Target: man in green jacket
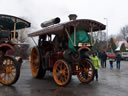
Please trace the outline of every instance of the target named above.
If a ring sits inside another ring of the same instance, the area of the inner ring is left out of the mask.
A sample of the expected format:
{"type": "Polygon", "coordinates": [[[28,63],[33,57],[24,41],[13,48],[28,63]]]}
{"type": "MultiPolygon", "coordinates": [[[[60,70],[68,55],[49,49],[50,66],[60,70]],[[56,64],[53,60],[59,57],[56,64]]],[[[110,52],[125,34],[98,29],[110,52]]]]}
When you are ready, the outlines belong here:
{"type": "Polygon", "coordinates": [[[91,56],[91,60],[94,66],[95,70],[96,81],[98,81],[98,70],[100,67],[100,63],[99,59],[96,55],[96,53],[93,53],[93,56],[91,56]]]}

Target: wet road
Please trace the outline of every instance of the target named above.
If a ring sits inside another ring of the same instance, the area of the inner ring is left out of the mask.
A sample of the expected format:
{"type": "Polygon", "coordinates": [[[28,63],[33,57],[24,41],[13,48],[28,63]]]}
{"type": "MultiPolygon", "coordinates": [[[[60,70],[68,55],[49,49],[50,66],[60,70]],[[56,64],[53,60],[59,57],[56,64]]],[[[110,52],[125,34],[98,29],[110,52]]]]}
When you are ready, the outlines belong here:
{"type": "Polygon", "coordinates": [[[122,61],[121,64],[121,69],[119,70],[117,70],[115,64],[113,70],[110,70],[109,68],[109,64],[107,64],[107,68],[106,69],[102,69],[102,67],[99,71],[99,81],[95,81],[95,80],[89,84],[84,84],[79,81],[76,76],[73,76],[72,79],[71,83],[68,86],[64,87],[60,87],[55,84],[51,73],[47,72],[47,73],[44,79],[41,80],[32,78],[31,72],[30,70],[30,66],[28,61],[27,61],[25,62],[24,62],[21,68],[21,74],[19,79],[18,82],[11,87],[0,85],[0,96],[128,96],[128,61],[122,61]]]}

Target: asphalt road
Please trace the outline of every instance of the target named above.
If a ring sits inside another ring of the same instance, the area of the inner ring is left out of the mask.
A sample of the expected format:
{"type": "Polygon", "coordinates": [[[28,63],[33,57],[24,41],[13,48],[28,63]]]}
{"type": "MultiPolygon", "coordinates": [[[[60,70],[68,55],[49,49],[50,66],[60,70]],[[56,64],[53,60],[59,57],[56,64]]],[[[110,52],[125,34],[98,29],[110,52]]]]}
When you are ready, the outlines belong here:
{"type": "Polygon", "coordinates": [[[64,87],[60,87],[56,85],[52,77],[52,74],[49,72],[48,71],[44,79],[35,79],[32,77],[30,68],[29,61],[24,61],[21,68],[21,74],[19,79],[17,82],[17,83],[10,87],[6,86],[0,85],[0,96],[128,96],[128,61],[122,61],[121,64],[121,68],[120,70],[116,69],[115,63],[113,70],[110,70],[108,61],[107,63],[107,67],[106,69],[101,68],[99,71],[99,81],[95,81],[95,80],[89,84],[84,84],[79,81],[76,76],[73,76],[72,79],[71,83],[68,86],[64,87]]]}

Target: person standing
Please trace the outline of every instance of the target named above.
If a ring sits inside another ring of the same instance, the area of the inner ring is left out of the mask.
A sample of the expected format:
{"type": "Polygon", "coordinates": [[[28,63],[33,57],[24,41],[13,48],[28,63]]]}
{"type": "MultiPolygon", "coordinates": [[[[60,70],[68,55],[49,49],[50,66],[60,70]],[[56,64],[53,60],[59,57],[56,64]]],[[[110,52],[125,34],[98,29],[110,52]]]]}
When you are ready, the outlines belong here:
{"type": "Polygon", "coordinates": [[[113,57],[109,57],[110,67],[110,69],[113,69],[113,62],[115,61],[113,57]]]}
{"type": "Polygon", "coordinates": [[[99,59],[96,55],[96,53],[93,53],[93,56],[91,56],[91,60],[93,64],[95,69],[95,73],[96,81],[98,81],[98,70],[100,67],[100,63],[99,59]]]}
{"type": "Polygon", "coordinates": [[[105,52],[102,52],[101,55],[101,64],[103,69],[105,67],[106,69],[106,65],[107,55],[105,52]]]}
{"type": "Polygon", "coordinates": [[[116,56],[116,68],[119,69],[120,69],[120,67],[121,55],[118,53],[116,56]]]}

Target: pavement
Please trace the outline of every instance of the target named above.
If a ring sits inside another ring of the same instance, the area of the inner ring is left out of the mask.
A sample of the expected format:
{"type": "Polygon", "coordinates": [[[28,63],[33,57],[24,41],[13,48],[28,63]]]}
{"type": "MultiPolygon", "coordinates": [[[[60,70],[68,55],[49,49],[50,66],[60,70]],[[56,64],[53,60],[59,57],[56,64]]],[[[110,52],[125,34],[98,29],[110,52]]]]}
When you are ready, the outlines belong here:
{"type": "Polygon", "coordinates": [[[35,79],[33,78],[31,73],[29,61],[24,61],[21,67],[21,74],[19,80],[12,86],[2,86],[4,85],[0,84],[0,96],[128,96],[128,61],[122,61],[121,64],[121,69],[116,69],[116,64],[114,64],[114,67],[111,71],[109,64],[109,62],[107,62],[107,67],[105,68],[100,68],[99,71],[99,79],[97,82],[94,78],[94,81],[88,84],[84,84],[79,81],[76,76],[72,76],[72,79],[68,86],[64,87],[60,87],[56,85],[53,79],[52,74],[51,72],[47,72],[45,78],[43,79],[35,79]]]}

